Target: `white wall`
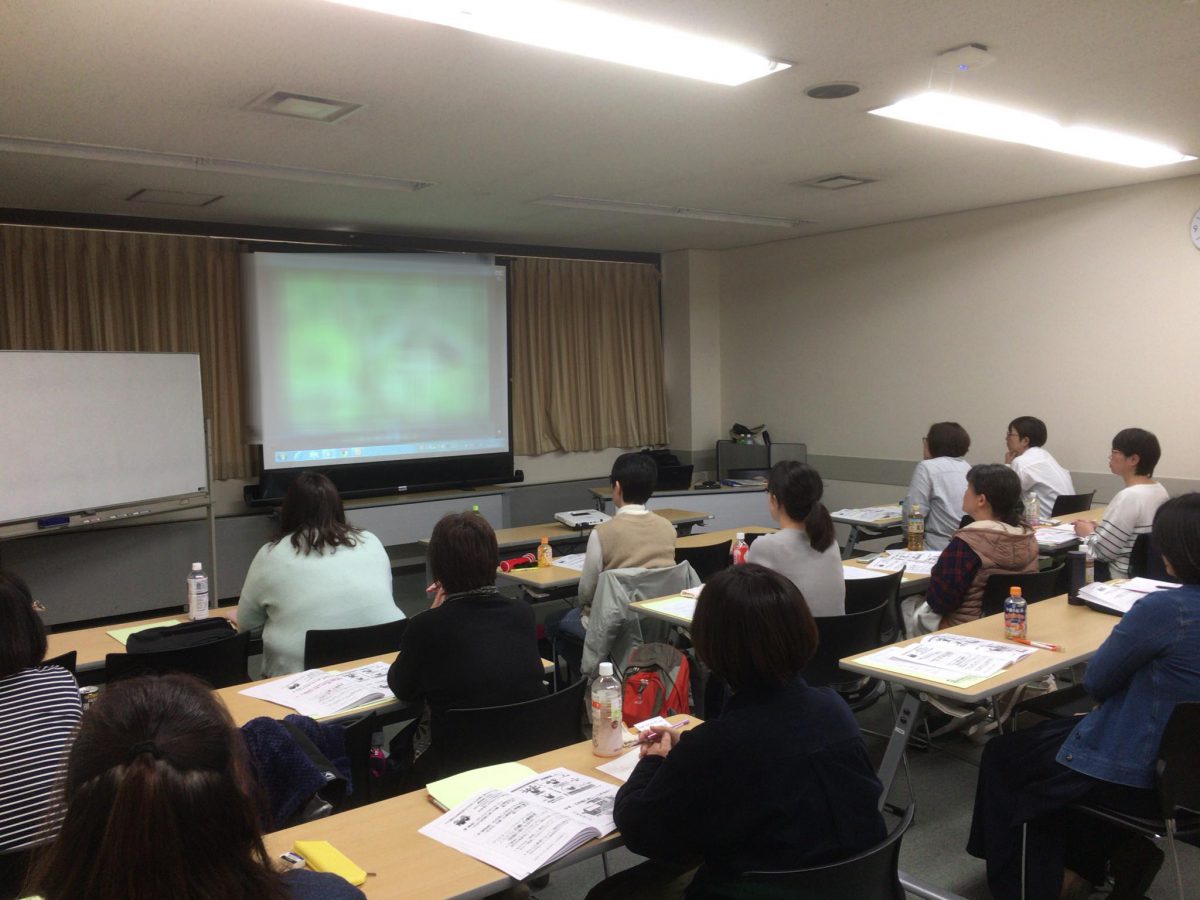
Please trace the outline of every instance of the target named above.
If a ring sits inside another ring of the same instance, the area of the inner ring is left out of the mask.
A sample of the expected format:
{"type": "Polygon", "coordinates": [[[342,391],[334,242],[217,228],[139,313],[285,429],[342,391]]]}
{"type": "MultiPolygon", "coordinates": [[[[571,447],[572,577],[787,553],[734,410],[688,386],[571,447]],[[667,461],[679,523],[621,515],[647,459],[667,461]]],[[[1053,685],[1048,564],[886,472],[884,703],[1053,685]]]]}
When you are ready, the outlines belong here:
{"type": "Polygon", "coordinates": [[[1000,460],[1006,424],[1018,414],[1038,415],[1050,426],[1049,448],[1069,469],[1104,473],[1112,434],[1134,424],[1157,432],[1165,450],[1158,475],[1200,478],[1200,418],[1195,411],[1200,364],[1200,253],[1189,243],[1189,222],[1200,203],[1200,176],[954,214],[724,252],[720,259],[723,421],[766,422],[773,433],[807,441],[810,453],[915,460],[928,422],[956,419],[973,435],[972,461],[1000,460]]]}

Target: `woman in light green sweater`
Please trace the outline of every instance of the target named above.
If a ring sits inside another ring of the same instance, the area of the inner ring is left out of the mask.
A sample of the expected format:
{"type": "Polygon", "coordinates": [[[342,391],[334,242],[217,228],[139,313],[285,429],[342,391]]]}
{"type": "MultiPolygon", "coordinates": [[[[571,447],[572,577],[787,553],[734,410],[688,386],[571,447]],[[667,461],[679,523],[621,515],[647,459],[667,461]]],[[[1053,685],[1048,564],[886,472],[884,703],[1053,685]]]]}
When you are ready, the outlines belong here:
{"type": "Polygon", "coordinates": [[[321,474],[304,472],[288,488],[280,513],[281,535],[261,548],[250,566],[238,604],[238,628],[254,632],[261,630],[264,646],[263,677],[272,677],[302,671],[306,631],[336,629],[375,625],[405,618],[393,600],[390,561],[380,541],[373,534],[347,525],[341,500],[332,482],[321,474]]]}

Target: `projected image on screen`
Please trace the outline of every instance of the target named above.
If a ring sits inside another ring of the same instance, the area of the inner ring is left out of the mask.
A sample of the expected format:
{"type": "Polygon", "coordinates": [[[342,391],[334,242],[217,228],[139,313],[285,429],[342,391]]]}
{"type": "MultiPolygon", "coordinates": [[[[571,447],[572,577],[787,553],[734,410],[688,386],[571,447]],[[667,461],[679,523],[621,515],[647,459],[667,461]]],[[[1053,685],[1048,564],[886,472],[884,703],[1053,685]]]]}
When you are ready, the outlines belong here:
{"type": "Polygon", "coordinates": [[[265,465],[275,468],[331,463],[502,452],[509,449],[508,422],[506,305],[502,270],[473,258],[399,260],[393,257],[326,255],[254,254],[262,435],[265,465]]]}

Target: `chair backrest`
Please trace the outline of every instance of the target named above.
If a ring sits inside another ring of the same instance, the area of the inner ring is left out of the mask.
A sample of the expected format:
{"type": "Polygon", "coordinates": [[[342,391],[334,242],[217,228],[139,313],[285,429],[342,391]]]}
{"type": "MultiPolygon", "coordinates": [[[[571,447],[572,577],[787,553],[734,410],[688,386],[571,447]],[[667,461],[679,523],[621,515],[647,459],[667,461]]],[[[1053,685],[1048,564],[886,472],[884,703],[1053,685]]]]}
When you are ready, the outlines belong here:
{"type": "Polygon", "coordinates": [[[247,630],[222,639],[195,647],[165,651],[128,654],[124,653],[111,653],[106,656],[106,680],[110,682],[122,678],[145,674],[164,674],[170,672],[181,672],[194,675],[206,681],[214,688],[227,687],[249,681],[247,662],[250,634],[247,630]]]}
{"type": "Polygon", "coordinates": [[[1090,510],[1095,490],[1086,493],[1069,495],[1057,495],[1050,514],[1050,518],[1075,513],[1084,512],[1090,510]]]}
{"type": "Polygon", "coordinates": [[[537,699],[499,706],[469,709],[453,709],[445,711],[437,722],[432,738],[439,763],[439,777],[446,777],[477,767],[518,760],[575,743],[583,739],[580,712],[583,708],[587,679],[583,678],[562,690],[537,699]]]}
{"type": "Polygon", "coordinates": [[[340,629],[310,630],[305,633],[304,665],[306,669],[322,667],[344,662],[392,652],[398,652],[402,635],[408,623],[407,618],[377,625],[340,629]]]}
{"type": "Polygon", "coordinates": [[[895,600],[905,571],[901,570],[867,578],[851,578],[845,580],[845,613],[853,614],[876,608],[881,602],[895,600]]]}
{"type": "Polygon", "coordinates": [[[1200,745],[1200,701],[1177,702],[1161,739],[1156,767],[1156,782],[1164,819],[1173,816],[1176,808],[1183,807],[1193,811],[1200,811],[1200,766],[1196,765],[1197,749],[1200,745]]]}
{"type": "Polygon", "coordinates": [[[675,558],[677,563],[687,561],[701,580],[706,582],[710,578],[730,565],[730,553],[732,541],[728,540],[719,543],[693,547],[676,547],[675,558]]]}
{"type": "Polygon", "coordinates": [[[631,568],[606,570],[600,574],[592,601],[591,612],[582,655],[581,671],[590,678],[596,675],[600,662],[611,659],[617,672],[624,671],[633,648],[643,643],[668,640],[674,628],[663,620],[641,617],[629,606],[634,601],[675,594],[686,588],[698,586],[702,583],[687,561],[668,568],[631,568]]]}
{"type": "Polygon", "coordinates": [[[1131,552],[1130,561],[1130,575],[1136,577],[1144,577],[1160,580],[1172,581],[1177,580],[1167,572],[1161,553],[1151,533],[1143,533],[1136,536],[1131,552]]]}
{"type": "Polygon", "coordinates": [[[1034,603],[1062,593],[1060,579],[1065,570],[1063,563],[1048,569],[1037,572],[1009,574],[995,574],[989,577],[985,585],[982,601],[982,616],[989,616],[1003,611],[1003,605],[1012,586],[1021,586],[1023,598],[1029,603],[1034,603]]]}
{"type": "Polygon", "coordinates": [[[819,636],[819,643],[816,652],[802,674],[809,684],[821,686],[850,681],[861,676],[846,672],[839,667],[838,661],[844,657],[875,648],[880,645],[880,633],[884,616],[892,603],[891,596],[879,600],[875,607],[841,616],[815,617],[819,636]]]}
{"type": "Polygon", "coordinates": [[[734,896],[759,900],[802,897],[818,900],[904,900],[906,895],[899,880],[898,863],[902,837],[913,821],[916,805],[910,805],[899,823],[880,844],[845,860],[824,865],[788,871],[768,872],[747,872],[733,885],[734,891],[729,893],[719,890],[712,896],[734,896]]]}
{"type": "Polygon", "coordinates": [[[366,804],[374,799],[370,769],[370,752],[374,733],[382,728],[376,713],[370,713],[342,727],[344,731],[346,754],[350,761],[350,790],[337,808],[338,812],[366,804]]]}
{"type": "Polygon", "coordinates": [[[43,660],[42,666],[58,666],[65,669],[74,675],[76,673],[77,661],[77,651],[73,650],[55,657],[43,660]]]}

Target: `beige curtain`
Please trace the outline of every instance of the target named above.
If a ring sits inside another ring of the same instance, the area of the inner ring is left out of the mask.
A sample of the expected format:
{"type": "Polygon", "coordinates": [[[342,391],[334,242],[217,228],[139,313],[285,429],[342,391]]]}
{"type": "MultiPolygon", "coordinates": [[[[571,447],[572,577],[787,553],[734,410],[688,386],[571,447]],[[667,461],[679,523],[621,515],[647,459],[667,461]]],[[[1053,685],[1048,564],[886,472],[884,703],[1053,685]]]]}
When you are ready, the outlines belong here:
{"type": "Polygon", "coordinates": [[[520,258],[512,263],[512,324],[514,452],[533,456],[554,450],[577,451],[667,443],[660,322],[658,270],[651,265],[520,258]]]}
{"type": "Polygon", "coordinates": [[[238,253],[234,241],[191,237],[29,227],[0,226],[0,348],[32,350],[199,352],[201,365],[205,413],[213,422],[215,479],[246,477],[250,469],[243,434],[241,296],[238,253]]]}

